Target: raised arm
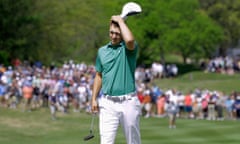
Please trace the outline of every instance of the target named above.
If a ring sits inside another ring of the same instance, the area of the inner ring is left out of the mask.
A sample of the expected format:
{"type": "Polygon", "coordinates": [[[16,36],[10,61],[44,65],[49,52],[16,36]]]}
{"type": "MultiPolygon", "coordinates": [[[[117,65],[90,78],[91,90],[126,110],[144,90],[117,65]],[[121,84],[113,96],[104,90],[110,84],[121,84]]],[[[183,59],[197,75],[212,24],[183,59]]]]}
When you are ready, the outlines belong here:
{"type": "Polygon", "coordinates": [[[128,27],[123,19],[118,15],[117,16],[113,16],[112,15],[111,20],[117,22],[119,25],[121,32],[122,37],[125,42],[128,49],[130,50],[134,50],[134,37],[131,31],[128,27]]]}

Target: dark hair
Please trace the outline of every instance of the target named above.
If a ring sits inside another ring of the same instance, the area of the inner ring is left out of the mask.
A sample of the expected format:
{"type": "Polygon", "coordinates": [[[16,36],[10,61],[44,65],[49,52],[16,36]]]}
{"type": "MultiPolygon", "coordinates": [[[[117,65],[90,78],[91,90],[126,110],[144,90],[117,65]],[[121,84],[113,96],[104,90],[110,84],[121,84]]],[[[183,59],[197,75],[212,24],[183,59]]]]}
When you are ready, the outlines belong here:
{"type": "Polygon", "coordinates": [[[111,25],[113,25],[119,27],[119,26],[118,22],[112,20],[110,24],[111,25]]]}

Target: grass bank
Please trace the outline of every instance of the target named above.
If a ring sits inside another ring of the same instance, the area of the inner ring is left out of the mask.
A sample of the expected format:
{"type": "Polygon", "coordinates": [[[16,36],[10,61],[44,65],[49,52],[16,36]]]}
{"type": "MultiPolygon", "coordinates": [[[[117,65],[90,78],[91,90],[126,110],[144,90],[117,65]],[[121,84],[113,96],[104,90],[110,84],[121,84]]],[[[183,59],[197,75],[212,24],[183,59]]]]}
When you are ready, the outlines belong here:
{"type": "MultiPolygon", "coordinates": [[[[24,113],[19,110],[13,110],[0,108],[1,117],[0,118],[0,143],[13,144],[85,144],[95,144],[99,143],[98,126],[98,119],[96,119],[94,129],[95,138],[86,142],[82,140],[84,136],[88,135],[91,120],[91,116],[89,114],[81,113],[70,113],[66,115],[58,114],[59,118],[55,121],[52,121],[49,114],[49,110],[44,108],[40,110],[31,112],[26,112],[24,113]]],[[[177,129],[168,129],[168,120],[165,118],[154,118],[152,117],[147,119],[143,118],[141,120],[142,143],[145,144],[193,144],[238,144],[240,140],[239,133],[240,125],[240,121],[215,121],[199,120],[177,119],[177,129]]],[[[125,140],[120,128],[116,140],[116,144],[125,144],[125,140]]]]}
{"type": "Polygon", "coordinates": [[[193,71],[195,72],[190,72],[183,75],[178,76],[177,78],[169,79],[157,79],[152,82],[156,84],[163,90],[172,89],[176,89],[186,93],[188,91],[196,89],[196,88],[214,90],[218,90],[226,93],[227,94],[231,93],[233,91],[240,91],[240,74],[231,75],[212,73],[205,73],[201,71],[193,71]]]}

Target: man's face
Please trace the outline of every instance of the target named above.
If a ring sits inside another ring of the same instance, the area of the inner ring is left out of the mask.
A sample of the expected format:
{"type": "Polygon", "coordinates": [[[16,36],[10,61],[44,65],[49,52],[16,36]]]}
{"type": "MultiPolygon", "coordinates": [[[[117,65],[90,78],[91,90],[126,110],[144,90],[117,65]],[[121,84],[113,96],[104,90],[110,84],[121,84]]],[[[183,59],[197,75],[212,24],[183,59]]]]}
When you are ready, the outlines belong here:
{"type": "Polygon", "coordinates": [[[112,45],[116,45],[120,43],[122,40],[122,38],[120,28],[115,25],[111,24],[110,27],[109,34],[111,41],[112,45]]]}

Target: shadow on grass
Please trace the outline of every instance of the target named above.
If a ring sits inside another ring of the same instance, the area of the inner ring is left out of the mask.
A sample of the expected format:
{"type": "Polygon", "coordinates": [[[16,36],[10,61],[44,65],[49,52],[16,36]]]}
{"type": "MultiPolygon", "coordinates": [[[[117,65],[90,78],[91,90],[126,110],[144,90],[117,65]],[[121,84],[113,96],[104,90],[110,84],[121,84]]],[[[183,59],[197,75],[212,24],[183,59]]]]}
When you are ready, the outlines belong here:
{"type": "Polygon", "coordinates": [[[176,63],[176,64],[178,68],[178,76],[180,76],[190,72],[201,71],[203,70],[198,66],[193,64],[188,64],[176,63]]]}

